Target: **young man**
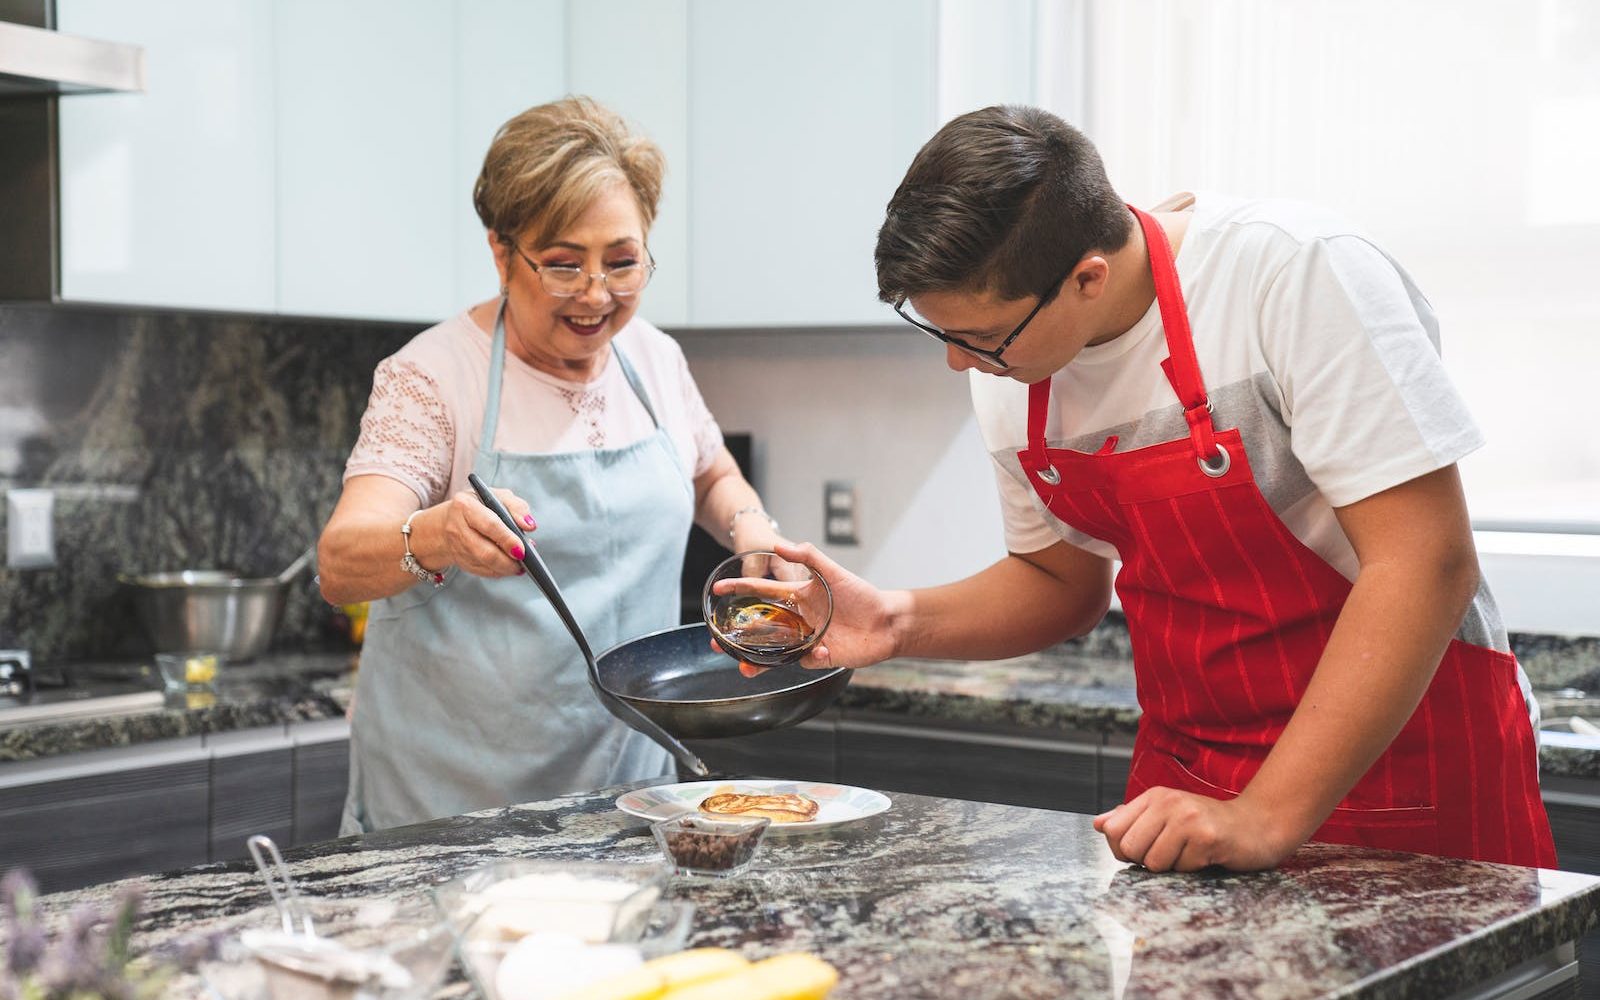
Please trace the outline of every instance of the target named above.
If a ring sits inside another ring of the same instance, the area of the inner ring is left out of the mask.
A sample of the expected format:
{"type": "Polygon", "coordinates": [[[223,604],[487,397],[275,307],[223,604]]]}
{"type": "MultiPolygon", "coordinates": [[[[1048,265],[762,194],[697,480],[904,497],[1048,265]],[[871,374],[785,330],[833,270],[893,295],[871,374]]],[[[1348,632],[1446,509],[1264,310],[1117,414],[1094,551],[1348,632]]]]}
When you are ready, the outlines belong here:
{"type": "Polygon", "coordinates": [[[1156,870],[1271,868],[1309,839],[1550,867],[1557,862],[1537,783],[1532,700],[1480,574],[1455,462],[1482,442],[1439,362],[1435,315],[1403,270],[1357,230],[1311,206],[1198,197],[1184,210],[1143,214],[1118,198],[1091,143],[1060,119],[1038,108],[992,107],[951,120],[920,151],[890,203],[875,253],[880,296],[944,346],[952,370],[971,370],[975,410],[998,473],[1009,555],[973,577],[937,589],[883,593],[805,546],[789,550],[834,582],[837,608],[824,645],[807,665],[863,666],[896,655],[994,659],[1038,649],[1093,627],[1108,606],[1113,558],[1122,560],[1115,584],[1131,630],[1142,715],[1126,802],[1095,820],[1117,857],[1156,870]]]}

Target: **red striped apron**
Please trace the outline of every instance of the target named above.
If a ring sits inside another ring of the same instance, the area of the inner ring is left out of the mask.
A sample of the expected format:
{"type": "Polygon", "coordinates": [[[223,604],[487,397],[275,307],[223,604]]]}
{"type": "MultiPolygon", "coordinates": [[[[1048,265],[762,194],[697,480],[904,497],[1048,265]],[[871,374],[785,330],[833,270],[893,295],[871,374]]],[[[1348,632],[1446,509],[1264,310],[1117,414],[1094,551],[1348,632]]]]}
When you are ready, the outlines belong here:
{"type": "MultiPolygon", "coordinates": [[[[1169,357],[1161,364],[1182,405],[1190,430],[1188,437],[1117,454],[1113,437],[1094,455],[1045,446],[1050,380],[1030,386],[1027,448],[1019,455],[1023,470],[1051,513],[1075,529],[1115,546],[1123,562],[1115,583],[1131,631],[1141,712],[1126,798],[1160,785],[1227,800],[1248,784],[1287,724],[1308,685],[1352,584],[1286,529],[1257,487],[1238,429],[1215,430],[1168,241],[1155,218],[1134,208],[1146,238],[1169,357]]],[[[1510,654],[1452,640],[1415,714],[1311,839],[1540,867],[1557,865],[1550,828],[1538,790],[1535,741],[1510,654]]]]}

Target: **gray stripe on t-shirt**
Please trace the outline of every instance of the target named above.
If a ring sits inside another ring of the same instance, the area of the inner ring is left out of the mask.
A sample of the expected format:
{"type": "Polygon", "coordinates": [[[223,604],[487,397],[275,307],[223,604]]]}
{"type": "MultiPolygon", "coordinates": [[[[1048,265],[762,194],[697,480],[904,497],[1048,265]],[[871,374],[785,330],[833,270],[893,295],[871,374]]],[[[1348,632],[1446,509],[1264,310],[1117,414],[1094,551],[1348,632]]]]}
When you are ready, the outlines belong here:
{"type": "MultiPolygon", "coordinates": [[[[1208,390],[1216,429],[1238,428],[1259,489],[1276,515],[1282,520],[1284,513],[1316,491],[1316,487],[1290,447],[1290,428],[1283,421],[1276,383],[1269,373],[1259,372],[1249,378],[1208,390]]],[[[1120,453],[1187,437],[1189,432],[1181,407],[1175,400],[1171,405],[1148,412],[1137,420],[1062,440],[1047,437],[1047,446],[1091,453],[1098,451],[1108,436],[1117,435],[1116,451],[1120,453]]],[[[1505,652],[1510,645],[1498,609],[1486,583],[1481,578],[1475,595],[1456,636],[1461,641],[1505,652]]],[[[1037,509],[1069,542],[1083,547],[1088,537],[1049,514],[1029,485],[1029,493],[1037,509]]],[[[1017,457],[1023,449],[1014,448],[995,455],[1011,476],[1028,486],[1017,457]]]]}

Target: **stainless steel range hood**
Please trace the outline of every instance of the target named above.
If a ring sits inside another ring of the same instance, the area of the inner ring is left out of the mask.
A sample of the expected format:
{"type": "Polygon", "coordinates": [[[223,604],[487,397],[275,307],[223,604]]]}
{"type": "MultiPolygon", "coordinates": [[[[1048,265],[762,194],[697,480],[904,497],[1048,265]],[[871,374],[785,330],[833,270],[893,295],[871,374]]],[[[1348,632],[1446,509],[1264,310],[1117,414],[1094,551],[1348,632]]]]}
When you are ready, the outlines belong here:
{"type": "Polygon", "coordinates": [[[51,95],[114,92],[139,92],[145,89],[143,50],[137,46],[85,38],[21,24],[0,22],[0,99],[28,94],[51,95]]]}

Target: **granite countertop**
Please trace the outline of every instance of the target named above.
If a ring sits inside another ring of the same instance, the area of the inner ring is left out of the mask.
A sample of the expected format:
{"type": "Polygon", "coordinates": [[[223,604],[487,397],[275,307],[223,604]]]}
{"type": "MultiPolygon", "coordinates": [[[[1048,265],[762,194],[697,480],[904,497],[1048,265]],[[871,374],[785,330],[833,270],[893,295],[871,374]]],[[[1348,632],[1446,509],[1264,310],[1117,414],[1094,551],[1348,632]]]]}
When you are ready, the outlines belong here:
{"type": "MultiPolygon", "coordinates": [[[[301,721],[343,718],[351,696],[355,655],[348,652],[314,653],[268,653],[251,662],[224,665],[212,691],[167,696],[137,710],[10,726],[0,726],[0,762],[36,759],[79,751],[107,749],[160,740],[207,735],[301,721]]],[[[159,691],[161,683],[149,662],[72,664],[67,669],[73,676],[72,690],[91,695],[123,695],[135,690],[159,691]]]]}
{"type": "MultiPolygon", "coordinates": [[[[963,723],[1133,736],[1140,713],[1135,692],[1132,660],[1113,651],[1081,652],[1069,645],[1002,661],[893,660],[859,672],[838,700],[841,707],[963,723]]],[[[1540,774],[1600,779],[1600,739],[1557,731],[1541,733],[1540,774]]],[[[1546,726],[1575,714],[1600,721],[1600,699],[1588,697],[1582,691],[1536,692],[1546,726]]]]}
{"type": "MultiPolygon", "coordinates": [[[[1128,738],[1135,733],[1140,712],[1135,694],[1131,659],[1118,641],[1090,638],[1021,657],[985,662],[896,659],[856,673],[836,704],[846,711],[867,711],[962,724],[1003,726],[1128,738]]],[[[285,723],[343,717],[350,701],[355,660],[351,653],[269,653],[252,663],[225,666],[214,694],[169,696],[163,705],[133,713],[0,728],[0,761],[35,759],[64,753],[285,723]]],[[[1549,732],[1541,748],[1541,774],[1600,779],[1600,741],[1549,732]]],[[[1539,694],[1547,721],[1576,714],[1600,718],[1600,701],[1573,690],[1539,694]]],[[[124,690],[141,669],[139,664],[86,664],[73,669],[93,687],[96,678],[118,677],[117,690],[124,690]]]]}
{"type": "MultiPolygon", "coordinates": [[[[1581,936],[1600,911],[1600,877],[1322,845],[1306,846],[1276,871],[1252,874],[1152,874],[1114,861],[1087,816],[897,794],[888,813],[807,836],[768,839],[754,869],[737,878],[717,882],[674,878],[667,896],[695,904],[689,946],[732,947],[752,959],[790,950],[812,951],[840,970],[836,996],[856,1000],[918,996],[1000,997],[1139,996],[1399,997],[1448,995],[1581,936]]],[[[661,858],[644,822],[617,811],[612,789],[311,845],[287,854],[295,878],[312,895],[423,898],[429,887],[492,860],[520,857],[656,862],[661,858]]],[[[48,920],[59,925],[78,903],[108,904],[125,887],[144,893],[144,913],[131,942],[136,953],[221,926],[229,917],[268,903],[268,895],[247,861],[102,885],[42,898],[48,920]]],[[[440,995],[459,996],[466,988],[456,983],[440,995]]],[[[184,983],[172,983],[172,995],[186,995],[184,983]]]]}

